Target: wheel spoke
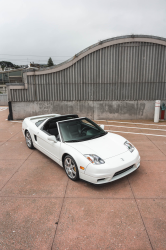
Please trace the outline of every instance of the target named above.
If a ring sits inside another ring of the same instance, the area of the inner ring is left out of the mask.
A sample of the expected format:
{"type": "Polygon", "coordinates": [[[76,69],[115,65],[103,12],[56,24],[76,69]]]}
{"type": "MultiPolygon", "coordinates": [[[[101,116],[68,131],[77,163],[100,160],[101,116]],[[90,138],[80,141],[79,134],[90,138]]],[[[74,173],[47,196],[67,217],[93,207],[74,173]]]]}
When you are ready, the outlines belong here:
{"type": "Polygon", "coordinates": [[[69,178],[74,179],[76,176],[76,167],[74,161],[70,158],[66,158],[64,164],[66,172],[69,178]]]}
{"type": "Polygon", "coordinates": [[[72,171],[70,173],[71,178],[74,178],[72,171]]]}
{"type": "Polygon", "coordinates": [[[71,159],[69,159],[69,160],[68,163],[69,161],[69,166],[71,166],[71,159]]]}
{"type": "Polygon", "coordinates": [[[74,169],[72,169],[72,172],[74,175],[75,178],[76,173],[74,169]]]}

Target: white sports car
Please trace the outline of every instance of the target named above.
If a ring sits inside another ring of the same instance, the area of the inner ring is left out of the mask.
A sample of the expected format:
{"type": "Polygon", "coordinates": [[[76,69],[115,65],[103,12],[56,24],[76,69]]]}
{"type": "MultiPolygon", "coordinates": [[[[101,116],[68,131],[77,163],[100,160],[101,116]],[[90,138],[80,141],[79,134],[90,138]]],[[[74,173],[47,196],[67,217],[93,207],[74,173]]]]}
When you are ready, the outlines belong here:
{"type": "Polygon", "coordinates": [[[63,115],[53,114],[51,115],[46,115],[30,117],[25,119],[22,124],[22,131],[25,137],[27,146],[31,149],[35,147],[52,159],[65,169],[67,176],[74,181],[78,180],[79,178],[95,184],[99,184],[111,182],[123,177],[135,171],[140,165],[140,157],[136,148],[128,141],[124,138],[116,134],[104,131],[103,128],[87,118],[79,118],[78,115],[63,115]]]}

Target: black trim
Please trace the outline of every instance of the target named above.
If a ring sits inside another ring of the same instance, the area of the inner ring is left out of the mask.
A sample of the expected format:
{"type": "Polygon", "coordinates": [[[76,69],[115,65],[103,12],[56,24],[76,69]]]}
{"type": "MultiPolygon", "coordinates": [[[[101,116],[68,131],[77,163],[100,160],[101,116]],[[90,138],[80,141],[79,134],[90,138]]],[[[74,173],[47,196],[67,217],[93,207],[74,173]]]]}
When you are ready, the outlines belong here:
{"type": "Polygon", "coordinates": [[[134,164],[132,165],[131,166],[119,171],[115,173],[113,177],[114,177],[123,173],[133,168],[134,164]]]}
{"type": "Polygon", "coordinates": [[[12,107],[12,102],[10,100],[8,103],[9,111],[8,120],[13,120],[13,116],[12,107]]]}
{"type": "Polygon", "coordinates": [[[107,178],[101,178],[103,179],[98,179],[97,182],[102,181],[103,181],[107,178]]]}

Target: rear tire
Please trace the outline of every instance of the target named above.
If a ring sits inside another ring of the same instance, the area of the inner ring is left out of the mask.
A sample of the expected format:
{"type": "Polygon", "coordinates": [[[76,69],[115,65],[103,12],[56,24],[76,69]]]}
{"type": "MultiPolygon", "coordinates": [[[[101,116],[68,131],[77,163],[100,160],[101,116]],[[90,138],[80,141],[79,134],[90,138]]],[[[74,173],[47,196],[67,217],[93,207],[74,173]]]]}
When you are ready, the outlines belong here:
{"type": "Polygon", "coordinates": [[[30,131],[26,131],[25,140],[26,138],[26,145],[27,145],[29,149],[34,149],[34,148],[31,136],[29,132],[30,131]]]}
{"type": "Polygon", "coordinates": [[[73,181],[77,181],[79,178],[79,174],[76,162],[75,161],[70,155],[66,155],[63,162],[63,165],[65,169],[65,171],[68,177],[73,181]]]}

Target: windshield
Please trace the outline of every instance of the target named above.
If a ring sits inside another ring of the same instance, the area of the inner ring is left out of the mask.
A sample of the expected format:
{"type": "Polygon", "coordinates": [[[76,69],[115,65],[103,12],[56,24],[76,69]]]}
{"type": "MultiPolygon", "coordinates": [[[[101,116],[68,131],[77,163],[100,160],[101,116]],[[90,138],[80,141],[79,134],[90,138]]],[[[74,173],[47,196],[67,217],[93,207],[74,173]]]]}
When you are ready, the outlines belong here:
{"type": "Polygon", "coordinates": [[[59,126],[63,140],[63,141],[68,142],[77,142],[94,139],[104,135],[107,134],[102,128],[87,118],[79,118],[81,119],[77,119],[63,122],[59,122],[59,126]]]}

